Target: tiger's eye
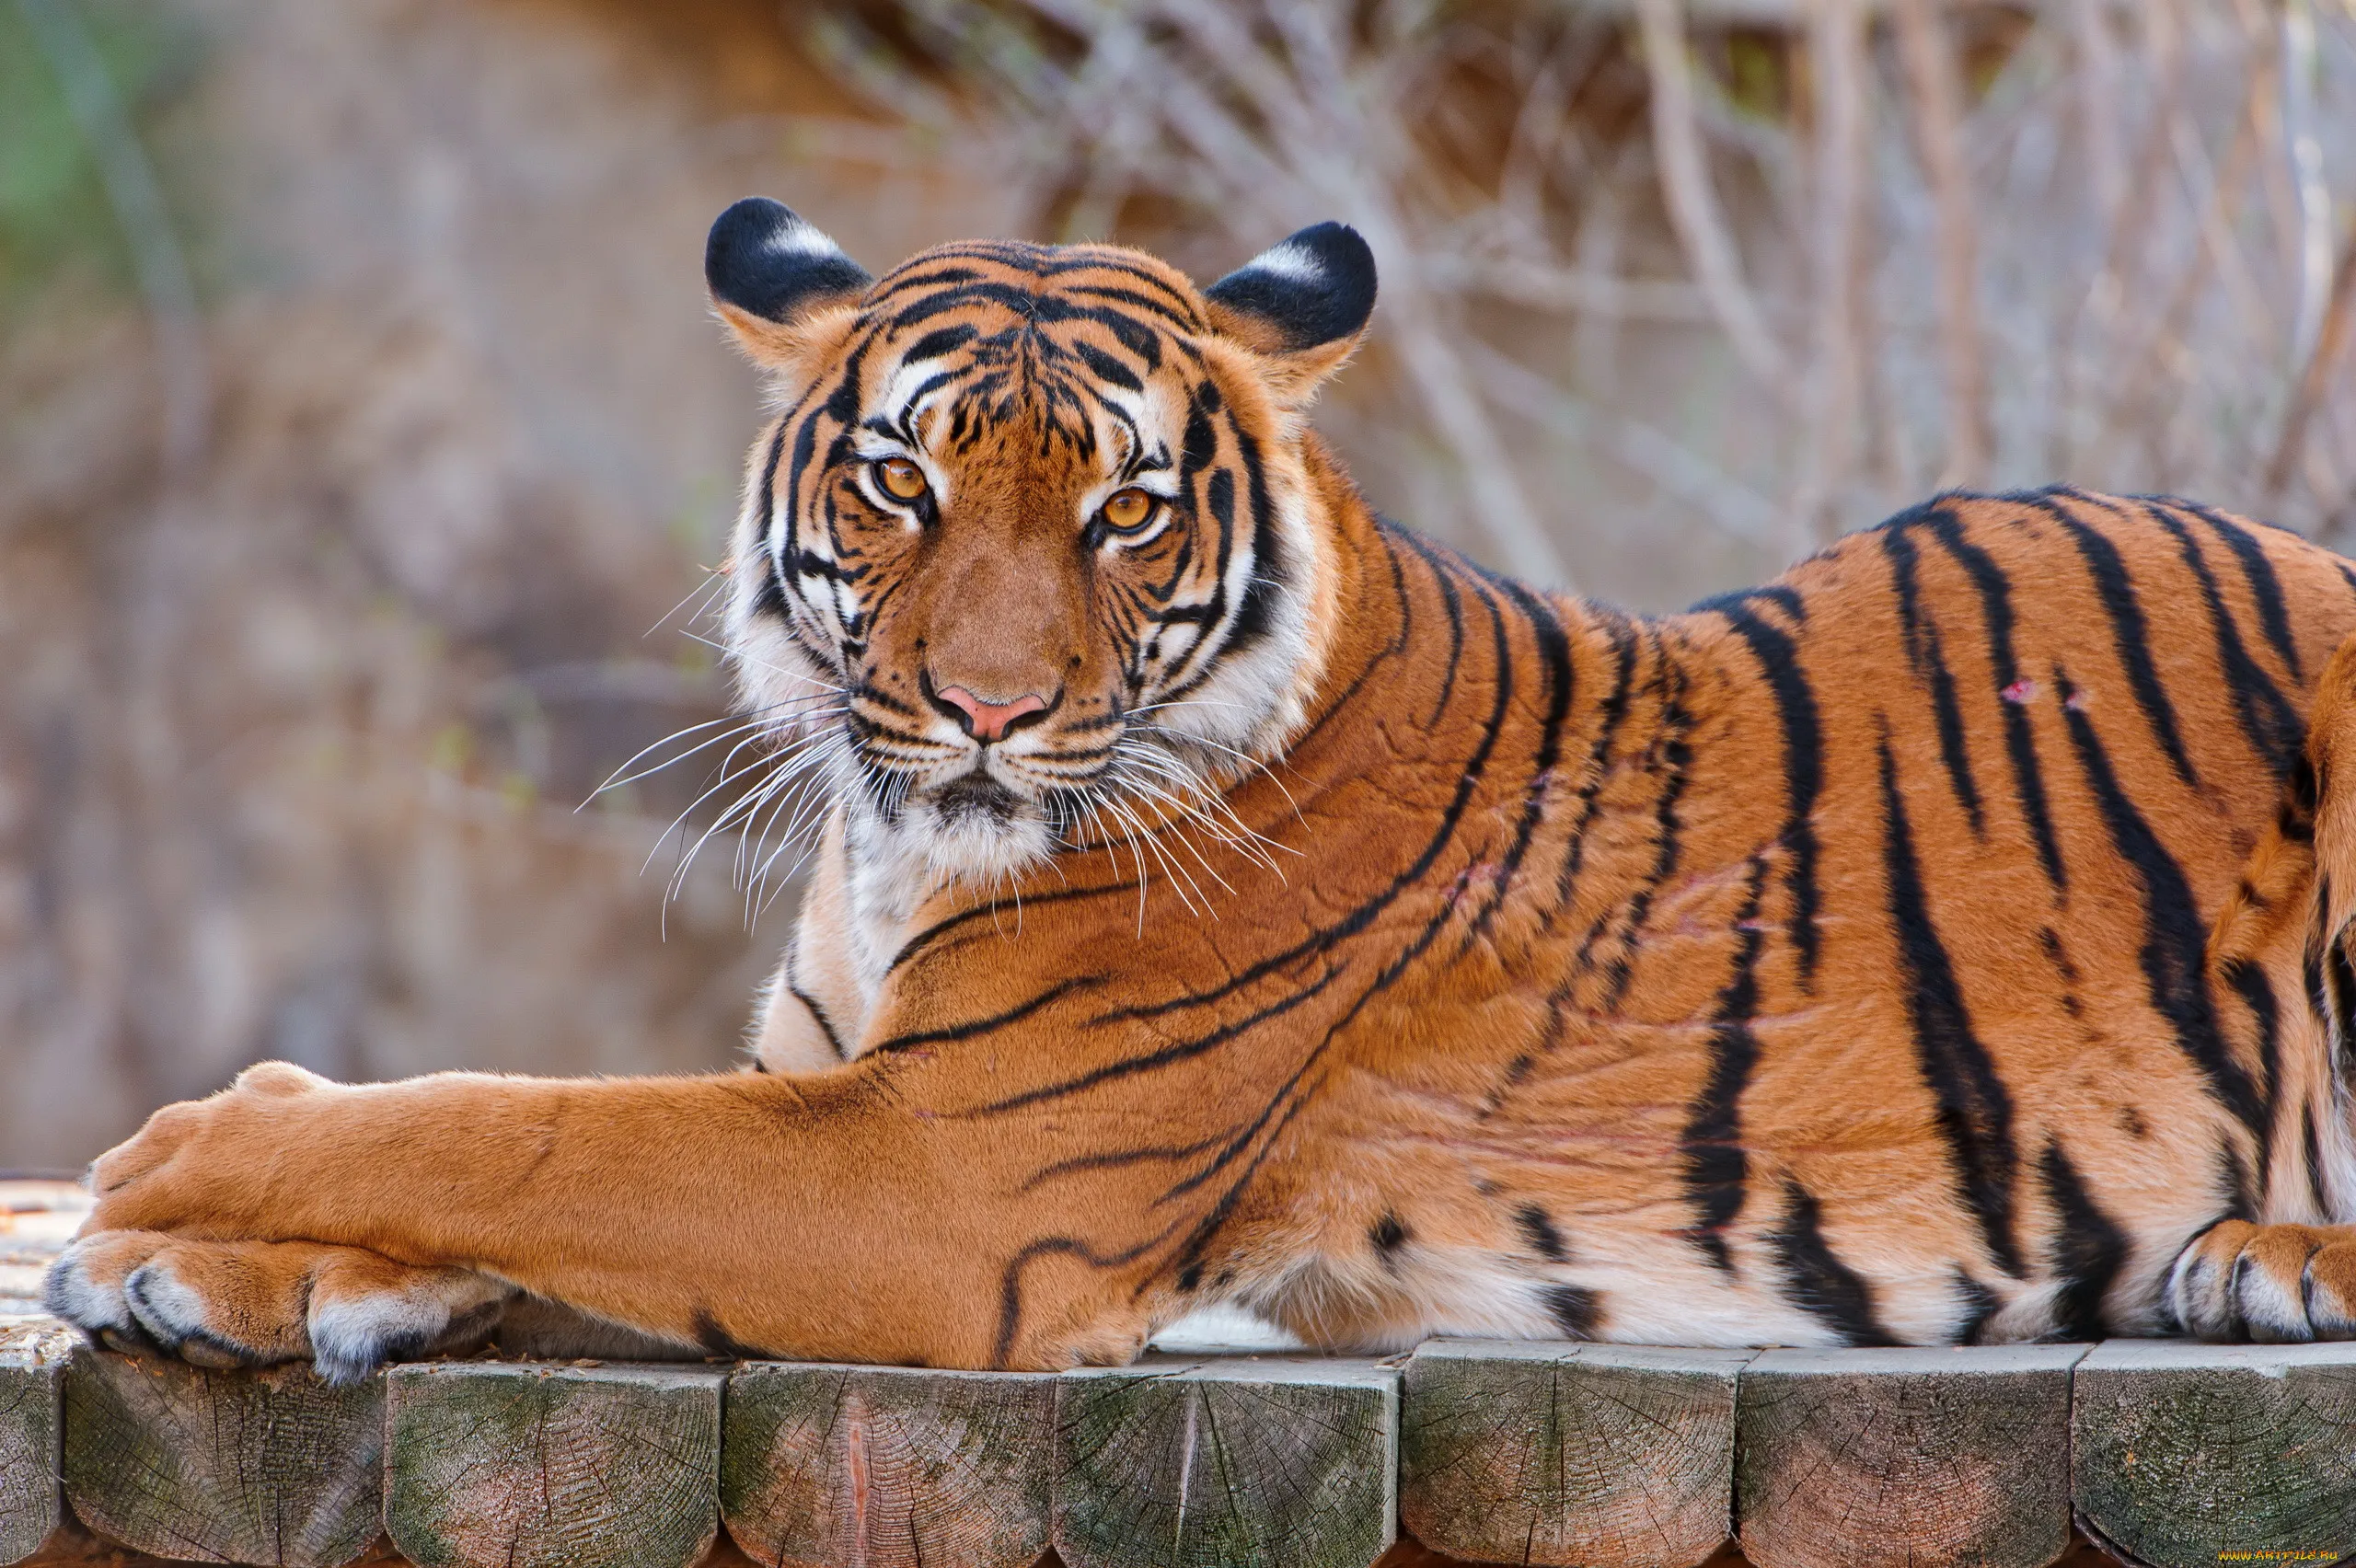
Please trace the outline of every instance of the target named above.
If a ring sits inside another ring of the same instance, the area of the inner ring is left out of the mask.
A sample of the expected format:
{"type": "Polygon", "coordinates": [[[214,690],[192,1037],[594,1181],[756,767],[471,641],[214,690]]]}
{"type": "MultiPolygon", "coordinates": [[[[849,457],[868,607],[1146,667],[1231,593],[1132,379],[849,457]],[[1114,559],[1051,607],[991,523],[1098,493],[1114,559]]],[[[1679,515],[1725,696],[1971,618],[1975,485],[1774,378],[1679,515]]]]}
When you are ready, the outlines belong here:
{"type": "Polygon", "coordinates": [[[1141,489],[1131,487],[1118,491],[1103,503],[1102,515],[1106,525],[1117,532],[1133,531],[1142,526],[1153,514],[1155,498],[1141,489]]]}
{"type": "Polygon", "coordinates": [[[893,457],[879,460],[873,467],[877,481],[887,494],[904,501],[913,501],[924,495],[928,488],[928,482],[922,469],[913,462],[904,458],[893,457]]]}

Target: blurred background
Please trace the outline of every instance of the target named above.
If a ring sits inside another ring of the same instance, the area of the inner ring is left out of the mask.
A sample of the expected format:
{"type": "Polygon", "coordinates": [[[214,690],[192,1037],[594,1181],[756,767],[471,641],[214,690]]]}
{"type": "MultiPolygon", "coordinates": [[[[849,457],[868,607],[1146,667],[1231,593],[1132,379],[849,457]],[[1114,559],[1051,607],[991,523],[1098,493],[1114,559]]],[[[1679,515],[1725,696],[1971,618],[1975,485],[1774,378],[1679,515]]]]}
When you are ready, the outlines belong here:
{"type": "Polygon", "coordinates": [[[1302,224],[1338,216],[1368,235],[1382,269],[1373,344],[1319,414],[1379,506],[1511,571],[1650,610],[1742,582],[1943,485],[2079,484],[2197,494],[2348,548],[2356,537],[2356,5],[2350,0],[875,0],[850,6],[757,0],[0,0],[0,1171],[76,1167],[167,1100],[208,1091],[267,1055],[352,1079],[458,1066],[568,1072],[707,1069],[728,1062],[794,902],[751,898],[717,838],[673,882],[680,845],[726,803],[703,759],[596,793],[641,747],[725,710],[704,602],[758,411],[757,388],[705,312],[699,258],[710,218],[749,191],[785,199],[877,271],[927,243],[972,235],[1127,239],[1210,279],[1302,224]]]}

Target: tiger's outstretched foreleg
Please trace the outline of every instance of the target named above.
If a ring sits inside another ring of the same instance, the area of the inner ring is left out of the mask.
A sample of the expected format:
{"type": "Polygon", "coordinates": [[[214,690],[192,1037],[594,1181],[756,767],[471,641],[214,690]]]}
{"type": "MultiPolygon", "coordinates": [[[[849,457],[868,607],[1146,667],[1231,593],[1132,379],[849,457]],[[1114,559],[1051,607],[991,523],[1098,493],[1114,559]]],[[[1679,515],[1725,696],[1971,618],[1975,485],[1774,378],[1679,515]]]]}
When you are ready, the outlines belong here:
{"type": "Polygon", "coordinates": [[[933,1110],[969,1099],[954,1065],[910,1056],[799,1081],[753,1073],[698,1078],[549,1080],[448,1074],[390,1084],[340,1086],[283,1064],[264,1064],[211,1099],[167,1107],[93,1169],[98,1205],[52,1286],[56,1309],[97,1338],[237,1366],[314,1355],[331,1373],[458,1343],[517,1288],[651,1336],[707,1353],[1036,1369],[1131,1358],[1168,1304],[1153,1287],[1155,1269],[1191,1217],[1151,1215],[1130,1189],[1085,1170],[1056,1196],[1034,1196],[1021,1178],[1088,1151],[933,1110]],[[367,1322],[338,1323],[339,1306],[375,1312],[367,1322]]]}
{"type": "MultiPolygon", "coordinates": [[[[2282,1152],[2304,1166],[2349,1145],[2356,1102],[2340,1069],[2356,1045],[2350,1025],[2356,1013],[2356,638],[2339,648],[2317,685],[2304,755],[2277,819],[2253,854],[2212,934],[2208,960],[2219,988],[2246,993],[2262,984],[2298,997],[2302,1005],[2283,1007],[2294,1065],[2284,1081],[2308,1095],[2307,1122],[2322,1134],[2282,1152]]],[[[2356,1225],[2275,1222],[2226,1216],[2192,1238],[2175,1260],[2165,1285],[2165,1305],[2183,1331],[2208,1339],[2283,1343],[2356,1339],[2356,1225]]],[[[2305,1170],[2306,1202],[2333,1217],[2327,1170],[2305,1170]]]]}

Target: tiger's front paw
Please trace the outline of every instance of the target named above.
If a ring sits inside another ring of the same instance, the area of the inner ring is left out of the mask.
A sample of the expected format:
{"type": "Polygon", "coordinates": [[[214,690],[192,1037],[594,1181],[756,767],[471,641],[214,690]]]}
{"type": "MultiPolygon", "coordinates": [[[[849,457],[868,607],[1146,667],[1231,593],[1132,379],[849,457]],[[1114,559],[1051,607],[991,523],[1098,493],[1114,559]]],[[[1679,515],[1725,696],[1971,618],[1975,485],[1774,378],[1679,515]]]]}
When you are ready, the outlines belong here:
{"type": "Polygon", "coordinates": [[[248,1068],[227,1088],[205,1099],[166,1105],[154,1113],[133,1136],[99,1157],[90,1170],[98,1203],[84,1230],[159,1230],[230,1239],[253,1232],[269,1209],[265,1186],[256,1180],[308,1115],[349,1090],[292,1064],[267,1062],[248,1068]]]}
{"type": "Polygon", "coordinates": [[[2186,1331],[2205,1339],[2288,1343],[2356,1339],[2356,1228],[2253,1223],[2231,1219],[2217,1224],[2188,1244],[2171,1270],[2166,1289],[2166,1303],[2186,1331]]]}
{"type": "Polygon", "coordinates": [[[514,1288],[468,1269],[410,1266],[363,1250],[301,1242],[222,1242],[186,1240],[155,1231],[103,1231],[77,1239],[59,1258],[45,1281],[45,1307],[106,1346],[130,1354],[162,1352],[210,1368],[248,1367],[310,1359],[323,1377],[339,1383],[358,1380],[386,1361],[458,1353],[488,1339],[514,1288]]]}

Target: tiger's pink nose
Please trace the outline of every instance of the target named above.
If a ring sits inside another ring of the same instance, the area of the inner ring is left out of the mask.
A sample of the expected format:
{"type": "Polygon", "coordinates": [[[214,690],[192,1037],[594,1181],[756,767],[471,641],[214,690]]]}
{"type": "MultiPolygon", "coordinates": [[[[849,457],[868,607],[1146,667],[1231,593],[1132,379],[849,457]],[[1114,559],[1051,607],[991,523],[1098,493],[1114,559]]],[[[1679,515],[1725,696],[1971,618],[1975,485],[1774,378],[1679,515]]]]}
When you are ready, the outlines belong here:
{"type": "Polygon", "coordinates": [[[956,709],[965,732],[985,744],[1000,739],[1018,720],[1029,714],[1045,711],[1049,704],[1035,694],[1026,694],[1008,703],[987,703],[962,686],[953,686],[940,689],[936,694],[940,700],[956,709]]]}

